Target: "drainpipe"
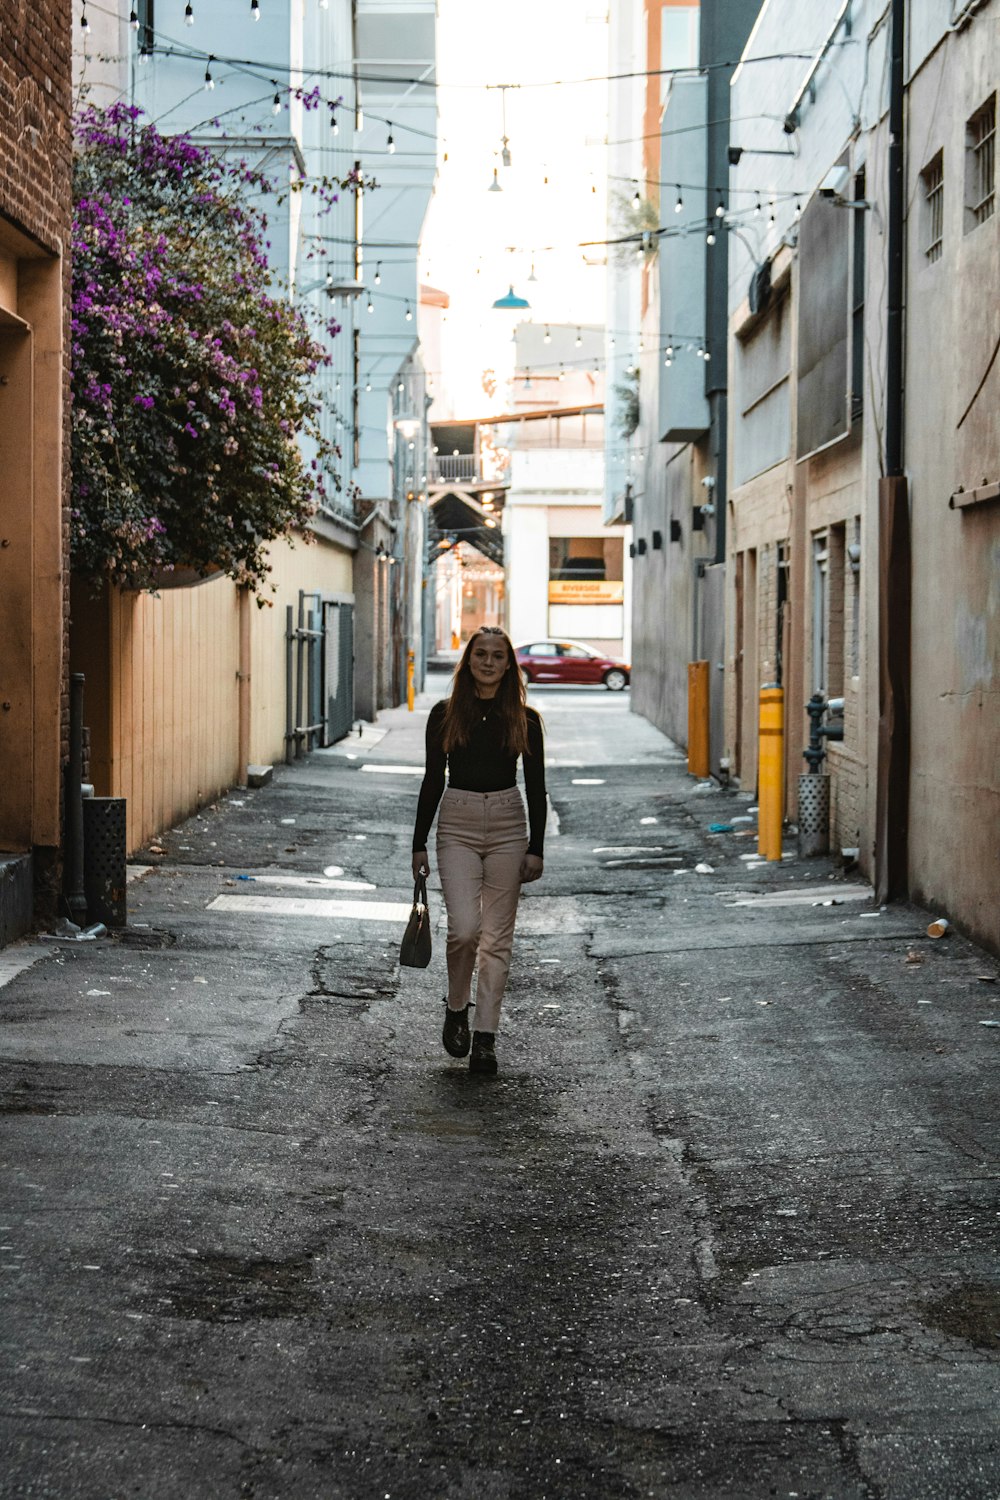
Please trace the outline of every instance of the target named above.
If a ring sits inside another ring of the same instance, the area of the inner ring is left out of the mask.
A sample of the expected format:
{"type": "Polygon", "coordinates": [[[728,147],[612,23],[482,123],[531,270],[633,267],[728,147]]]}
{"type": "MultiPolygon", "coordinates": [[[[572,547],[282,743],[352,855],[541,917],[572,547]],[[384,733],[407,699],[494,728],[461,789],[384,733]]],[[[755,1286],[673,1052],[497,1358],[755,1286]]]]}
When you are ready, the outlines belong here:
{"type": "Polygon", "coordinates": [[[908,834],[910,775],[911,571],[911,554],[908,488],[903,468],[905,232],[904,130],[905,90],[905,0],[892,0],[888,164],[885,473],[879,484],[878,604],[879,608],[879,711],[876,802],[875,885],[879,902],[908,894],[908,834]]]}

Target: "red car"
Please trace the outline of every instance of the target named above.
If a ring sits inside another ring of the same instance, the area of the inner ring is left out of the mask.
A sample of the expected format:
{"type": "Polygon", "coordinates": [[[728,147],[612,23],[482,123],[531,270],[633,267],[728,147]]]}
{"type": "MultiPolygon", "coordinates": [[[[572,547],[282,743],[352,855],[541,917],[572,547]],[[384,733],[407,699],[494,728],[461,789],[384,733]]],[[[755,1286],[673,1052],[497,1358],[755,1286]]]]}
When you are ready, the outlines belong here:
{"type": "Polygon", "coordinates": [[[602,684],[611,691],[622,691],[630,682],[630,665],[622,660],[605,656],[580,642],[550,639],[541,639],[515,646],[515,653],[526,684],[602,684]]]}

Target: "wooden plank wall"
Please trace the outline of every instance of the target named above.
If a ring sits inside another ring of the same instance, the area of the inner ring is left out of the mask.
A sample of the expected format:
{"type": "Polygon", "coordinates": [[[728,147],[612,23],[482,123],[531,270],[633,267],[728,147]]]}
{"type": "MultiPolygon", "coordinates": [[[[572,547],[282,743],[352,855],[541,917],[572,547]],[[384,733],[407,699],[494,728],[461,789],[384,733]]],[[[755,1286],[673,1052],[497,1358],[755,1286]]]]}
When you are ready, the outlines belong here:
{"type": "MultiPolygon", "coordinates": [[[[233,583],[221,577],[195,587],[164,590],[159,596],[102,591],[97,595],[83,582],[73,580],[70,668],[86,674],[85,720],[91,730],[91,774],[97,794],[127,798],[127,841],[129,854],[235,785],[239,777],[239,592],[233,583]]],[[[260,609],[250,604],[250,763],[281,763],[284,758],[285,704],[285,606],[297,607],[299,589],[345,594],[352,592],[353,556],[322,539],[313,543],[277,543],[272,549],[273,579],[278,588],[272,604],[260,609]]]]}
{"type": "Polygon", "coordinates": [[[166,591],[159,596],[112,593],[109,598],[109,778],[114,794],[128,800],[127,839],[129,852],[215,798],[238,778],[238,594],[229,580],[218,579],[197,588],[166,591]]]}

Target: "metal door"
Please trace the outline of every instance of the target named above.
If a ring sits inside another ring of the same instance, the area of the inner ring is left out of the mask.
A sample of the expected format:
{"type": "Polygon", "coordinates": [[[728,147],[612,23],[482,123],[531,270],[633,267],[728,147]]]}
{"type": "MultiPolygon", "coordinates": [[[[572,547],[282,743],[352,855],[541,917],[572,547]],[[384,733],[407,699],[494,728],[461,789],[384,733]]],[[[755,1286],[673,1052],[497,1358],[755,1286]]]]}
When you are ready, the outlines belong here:
{"type": "Polygon", "coordinates": [[[351,730],[354,720],[354,674],[353,605],[348,603],[325,601],[323,642],[324,652],[324,670],[326,705],[324,743],[331,744],[345,737],[351,730]]]}

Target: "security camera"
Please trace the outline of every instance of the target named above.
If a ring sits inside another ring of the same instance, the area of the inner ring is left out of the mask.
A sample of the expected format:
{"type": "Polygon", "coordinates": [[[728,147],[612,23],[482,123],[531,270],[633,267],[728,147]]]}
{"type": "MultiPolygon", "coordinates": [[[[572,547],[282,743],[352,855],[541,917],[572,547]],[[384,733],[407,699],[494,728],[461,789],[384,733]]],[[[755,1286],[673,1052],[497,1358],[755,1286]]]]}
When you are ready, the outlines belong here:
{"type": "Polygon", "coordinates": [[[839,199],[843,197],[850,181],[850,171],[846,165],[838,165],[829,170],[819,187],[819,193],[821,197],[828,199],[839,199]]]}

